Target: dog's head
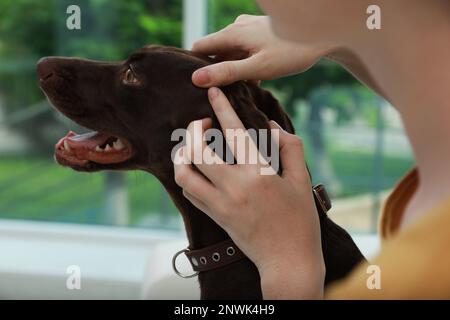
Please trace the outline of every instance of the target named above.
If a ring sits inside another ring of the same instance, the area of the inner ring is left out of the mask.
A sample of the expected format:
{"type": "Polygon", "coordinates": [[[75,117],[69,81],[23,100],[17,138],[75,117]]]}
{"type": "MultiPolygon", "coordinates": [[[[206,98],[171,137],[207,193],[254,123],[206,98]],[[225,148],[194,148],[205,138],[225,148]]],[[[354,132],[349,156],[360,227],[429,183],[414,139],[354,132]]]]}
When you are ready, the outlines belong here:
{"type": "MultiPolygon", "coordinates": [[[[125,62],[102,62],[79,59],[54,57],[40,59],[37,69],[41,87],[53,105],[62,113],[79,124],[96,131],[80,135],[70,132],[55,145],[55,159],[61,164],[79,171],[95,171],[107,169],[142,169],[153,173],[164,168],[169,169],[171,151],[176,143],[170,140],[173,129],[186,128],[191,121],[207,117],[215,118],[207,97],[207,90],[193,86],[191,79],[193,71],[212,62],[208,57],[203,57],[181,49],[158,46],[148,46],[131,55],[125,62]]],[[[223,88],[247,128],[267,128],[267,118],[273,119],[288,129],[292,129],[286,116],[281,110],[276,100],[267,92],[254,85],[242,81],[223,88]]]]}

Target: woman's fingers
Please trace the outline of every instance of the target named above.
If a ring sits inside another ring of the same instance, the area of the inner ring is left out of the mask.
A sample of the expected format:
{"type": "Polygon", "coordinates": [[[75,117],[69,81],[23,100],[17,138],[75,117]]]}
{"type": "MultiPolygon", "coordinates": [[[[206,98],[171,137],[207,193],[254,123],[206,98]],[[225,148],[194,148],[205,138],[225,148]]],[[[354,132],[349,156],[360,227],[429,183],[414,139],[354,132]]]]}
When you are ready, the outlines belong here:
{"type": "Polygon", "coordinates": [[[224,94],[219,88],[213,87],[208,90],[208,94],[209,100],[223,131],[227,129],[239,129],[246,130],[242,122],[237,115],[226,96],[224,94]]]}
{"type": "Polygon", "coordinates": [[[187,129],[188,135],[186,141],[186,147],[188,160],[198,168],[214,185],[218,185],[223,179],[224,175],[228,174],[227,168],[227,164],[209,147],[204,139],[205,130],[210,127],[210,123],[205,125],[205,120],[198,120],[190,123],[187,129]]]}
{"type": "Polygon", "coordinates": [[[220,89],[214,87],[209,89],[208,93],[210,102],[224,134],[225,135],[225,139],[230,149],[238,164],[244,164],[252,157],[257,157],[259,153],[256,144],[250,136],[246,129],[233,108],[227,98],[220,89]]]}
{"type": "Polygon", "coordinates": [[[209,203],[216,194],[216,190],[213,184],[204,177],[198,172],[194,170],[187,156],[187,153],[184,146],[175,153],[174,164],[174,168],[175,182],[186,192],[198,199],[202,199],[202,203],[209,203]]]}
{"type": "Polygon", "coordinates": [[[209,34],[195,42],[192,47],[192,51],[204,54],[205,55],[215,55],[226,52],[229,52],[240,48],[240,45],[231,24],[223,29],[217,32],[209,34]]]}
{"type": "Polygon", "coordinates": [[[195,85],[202,87],[220,86],[227,85],[240,80],[262,80],[260,79],[254,79],[254,72],[255,68],[260,63],[258,55],[256,55],[240,60],[233,60],[216,63],[200,69],[194,72],[192,76],[192,80],[195,85]]]}
{"type": "Polygon", "coordinates": [[[258,50],[250,49],[255,47],[255,40],[248,31],[244,32],[248,25],[248,21],[254,21],[254,17],[247,15],[241,15],[236,19],[236,23],[232,24],[221,30],[215,33],[208,35],[194,43],[192,50],[207,55],[213,55],[220,60],[229,60],[222,62],[216,63],[200,69],[193,73],[192,80],[195,85],[202,87],[223,86],[241,80],[263,80],[255,77],[255,70],[260,69],[263,61],[259,58],[258,50]]]}
{"type": "Polygon", "coordinates": [[[208,206],[203,202],[196,197],[189,193],[188,191],[184,190],[183,191],[183,196],[187,199],[196,207],[203,212],[206,213],[210,211],[208,206]]]}
{"type": "Polygon", "coordinates": [[[305,160],[302,140],[298,136],[289,133],[279,126],[276,122],[272,120],[269,123],[271,129],[279,130],[279,153],[283,170],[282,175],[283,178],[291,178],[298,182],[304,182],[305,179],[309,179],[309,176],[307,172],[305,160]]]}

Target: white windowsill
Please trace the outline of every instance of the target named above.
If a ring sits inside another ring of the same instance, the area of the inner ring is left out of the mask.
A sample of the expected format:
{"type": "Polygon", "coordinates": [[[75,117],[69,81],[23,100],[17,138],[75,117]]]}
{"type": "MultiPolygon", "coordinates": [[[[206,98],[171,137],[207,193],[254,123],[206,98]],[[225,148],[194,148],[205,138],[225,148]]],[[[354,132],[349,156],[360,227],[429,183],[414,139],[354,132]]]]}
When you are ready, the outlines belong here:
{"type": "Polygon", "coordinates": [[[27,298],[34,299],[38,298],[91,299],[101,298],[108,299],[136,299],[140,297],[141,293],[142,282],[145,276],[146,266],[153,250],[158,244],[178,239],[184,243],[184,233],[171,231],[145,230],[100,226],[92,226],[56,223],[0,220],[0,298],[6,299],[27,298]],[[81,290],[70,290],[66,289],[67,269],[71,265],[78,265],[81,269],[81,290]]]}
{"type": "MultiPolygon", "coordinates": [[[[139,299],[184,298],[197,299],[199,294],[198,286],[196,278],[187,280],[176,277],[171,268],[171,258],[176,251],[186,247],[187,242],[183,232],[82,225],[40,222],[0,220],[0,299],[139,299]],[[78,265],[81,269],[81,290],[67,290],[66,285],[66,268],[71,265],[78,265]]],[[[354,235],[355,241],[367,257],[372,257],[378,249],[379,243],[375,235],[354,235]]],[[[180,258],[184,270],[187,262],[180,258]]]]}

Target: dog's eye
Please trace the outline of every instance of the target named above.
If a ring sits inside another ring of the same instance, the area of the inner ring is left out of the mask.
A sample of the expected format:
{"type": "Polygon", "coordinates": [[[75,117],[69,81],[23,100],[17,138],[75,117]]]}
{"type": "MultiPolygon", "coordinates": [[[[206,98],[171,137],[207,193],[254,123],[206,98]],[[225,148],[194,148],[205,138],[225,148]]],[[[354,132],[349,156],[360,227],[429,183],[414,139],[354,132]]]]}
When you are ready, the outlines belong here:
{"type": "Polygon", "coordinates": [[[123,78],[123,82],[126,84],[137,84],[139,82],[132,69],[130,67],[125,73],[123,78]]]}

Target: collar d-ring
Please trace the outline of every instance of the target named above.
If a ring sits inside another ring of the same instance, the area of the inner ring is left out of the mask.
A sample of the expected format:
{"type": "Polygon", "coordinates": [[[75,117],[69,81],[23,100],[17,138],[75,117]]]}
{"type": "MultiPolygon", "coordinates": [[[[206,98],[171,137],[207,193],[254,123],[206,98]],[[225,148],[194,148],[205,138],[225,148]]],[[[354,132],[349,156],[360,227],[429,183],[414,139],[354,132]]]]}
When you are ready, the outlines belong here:
{"type": "Polygon", "coordinates": [[[197,271],[195,271],[191,274],[184,274],[178,270],[177,266],[176,265],[177,258],[182,254],[188,253],[190,251],[187,247],[186,249],[181,250],[176,253],[175,254],[172,259],[172,266],[174,271],[179,277],[187,279],[188,278],[192,278],[198,276],[199,272],[197,271]]]}

